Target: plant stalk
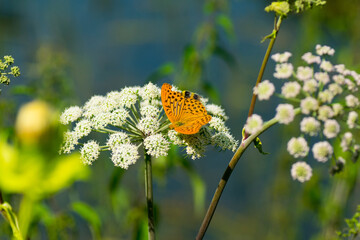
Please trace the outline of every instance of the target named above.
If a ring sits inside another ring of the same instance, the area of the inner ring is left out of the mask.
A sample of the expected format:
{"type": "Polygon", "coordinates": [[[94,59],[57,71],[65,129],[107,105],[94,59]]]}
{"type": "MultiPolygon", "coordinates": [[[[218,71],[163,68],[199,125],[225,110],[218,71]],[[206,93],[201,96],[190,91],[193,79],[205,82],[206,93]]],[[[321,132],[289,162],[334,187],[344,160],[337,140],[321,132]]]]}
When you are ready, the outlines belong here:
{"type": "MultiPolygon", "coordinates": [[[[251,135],[241,143],[241,144],[233,156],[226,169],[221,179],[215,192],[212,200],[208,209],[198,233],[196,240],[201,240],[204,236],[213,216],[222,193],[227,183],[229,178],[235,167],[242,155],[249,146],[255,139],[257,137],[262,133],[272,126],[278,122],[278,120],[274,118],[265,123],[261,129],[257,132],[251,135]]],[[[294,109],[295,115],[300,114],[300,108],[294,109]]]]}
{"type": "Polygon", "coordinates": [[[148,239],[151,240],[155,240],[155,225],[154,216],[153,199],[152,178],[152,169],[151,156],[145,153],[145,191],[147,204],[148,224],[148,239]]]}
{"type": "MultiPolygon", "coordinates": [[[[282,20],[282,17],[277,18],[279,19],[275,19],[274,30],[273,28],[273,33],[269,35],[269,36],[264,39],[269,38],[271,39],[268,46],[267,50],[263,59],[263,61],[260,70],[258,74],[257,80],[255,86],[256,88],[261,81],[263,77],[264,72],[273,47],[277,36],[278,31],[279,31],[282,20]]],[[[253,93],[252,97],[248,114],[248,117],[252,116],[252,115],[254,111],[257,95],[253,93]]],[[[246,139],[249,135],[246,131],[245,134],[244,139],[246,139]]]]}

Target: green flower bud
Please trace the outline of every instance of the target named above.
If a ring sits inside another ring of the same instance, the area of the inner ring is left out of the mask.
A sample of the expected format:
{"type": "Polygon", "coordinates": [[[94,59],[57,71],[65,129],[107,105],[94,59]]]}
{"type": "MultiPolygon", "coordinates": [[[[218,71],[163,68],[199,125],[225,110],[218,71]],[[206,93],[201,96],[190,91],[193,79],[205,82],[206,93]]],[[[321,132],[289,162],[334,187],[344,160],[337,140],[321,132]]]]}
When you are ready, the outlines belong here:
{"type": "Polygon", "coordinates": [[[20,71],[19,67],[15,66],[13,67],[11,67],[11,73],[12,73],[14,77],[16,77],[20,76],[20,71]]]}
{"type": "Polygon", "coordinates": [[[279,15],[285,16],[289,13],[290,9],[289,3],[284,1],[280,2],[272,2],[271,5],[270,5],[265,8],[265,11],[269,12],[272,11],[276,12],[279,15]]]}
{"type": "Polygon", "coordinates": [[[14,60],[12,56],[8,55],[7,55],[5,56],[4,57],[5,63],[9,65],[13,64],[14,62],[14,60]]]}

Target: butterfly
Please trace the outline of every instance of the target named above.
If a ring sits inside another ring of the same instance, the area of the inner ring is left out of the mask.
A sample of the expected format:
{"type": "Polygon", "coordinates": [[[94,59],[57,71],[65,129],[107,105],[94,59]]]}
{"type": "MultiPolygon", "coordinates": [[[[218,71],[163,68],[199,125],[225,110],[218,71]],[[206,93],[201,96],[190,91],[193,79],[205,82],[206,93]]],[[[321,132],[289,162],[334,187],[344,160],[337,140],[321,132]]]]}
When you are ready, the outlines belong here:
{"type": "Polygon", "coordinates": [[[172,128],[176,131],[183,134],[194,134],[198,132],[202,126],[206,124],[211,120],[211,116],[207,114],[206,109],[200,101],[200,97],[196,94],[185,91],[182,92],[172,91],[172,87],[170,84],[164,83],[161,89],[161,98],[164,110],[167,116],[171,123],[170,128],[172,128]]]}

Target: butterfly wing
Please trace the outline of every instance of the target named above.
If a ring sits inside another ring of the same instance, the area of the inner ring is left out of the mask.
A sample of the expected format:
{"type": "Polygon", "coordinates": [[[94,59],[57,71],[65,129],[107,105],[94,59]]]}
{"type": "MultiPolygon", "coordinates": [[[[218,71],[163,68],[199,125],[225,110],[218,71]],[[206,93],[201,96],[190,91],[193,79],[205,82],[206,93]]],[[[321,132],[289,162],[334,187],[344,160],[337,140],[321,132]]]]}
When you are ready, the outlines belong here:
{"type": "Polygon", "coordinates": [[[164,83],[161,89],[161,98],[164,110],[171,123],[175,123],[179,121],[180,120],[183,113],[184,107],[185,98],[184,97],[181,93],[175,91],[171,91],[172,87],[170,84],[164,83]]]}

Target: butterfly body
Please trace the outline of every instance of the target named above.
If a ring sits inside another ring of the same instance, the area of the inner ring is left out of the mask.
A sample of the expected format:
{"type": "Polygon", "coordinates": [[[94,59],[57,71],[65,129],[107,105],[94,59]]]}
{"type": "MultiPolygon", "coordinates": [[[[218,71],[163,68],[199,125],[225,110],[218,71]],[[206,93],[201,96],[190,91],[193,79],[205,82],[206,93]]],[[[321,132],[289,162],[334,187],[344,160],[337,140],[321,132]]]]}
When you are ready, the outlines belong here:
{"type": "Polygon", "coordinates": [[[187,91],[180,92],[172,91],[172,87],[170,84],[164,83],[161,89],[161,98],[164,110],[167,116],[171,122],[170,128],[172,128],[176,131],[183,134],[194,134],[198,132],[202,126],[206,124],[211,120],[211,116],[207,114],[207,112],[205,108],[199,99],[200,99],[198,95],[187,91]]]}

